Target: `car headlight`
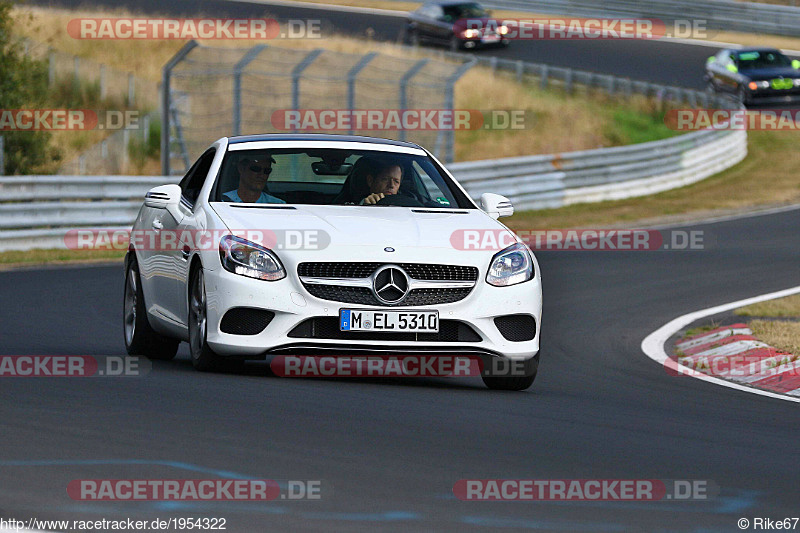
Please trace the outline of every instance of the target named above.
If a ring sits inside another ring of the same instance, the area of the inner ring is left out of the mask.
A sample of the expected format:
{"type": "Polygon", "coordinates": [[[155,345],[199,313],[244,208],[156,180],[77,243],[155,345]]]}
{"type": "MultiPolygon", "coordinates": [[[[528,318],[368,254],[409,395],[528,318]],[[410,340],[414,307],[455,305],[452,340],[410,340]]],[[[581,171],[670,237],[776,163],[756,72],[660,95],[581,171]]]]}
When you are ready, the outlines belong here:
{"type": "Polygon", "coordinates": [[[486,278],[487,283],[494,286],[508,286],[513,285],[527,281],[533,278],[534,274],[533,262],[530,254],[525,245],[520,243],[517,243],[496,254],[492,259],[486,278]]]}
{"type": "Polygon", "coordinates": [[[800,79],[793,79],[794,85],[795,87],[800,86],[800,79]]]}
{"type": "Polygon", "coordinates": [[[768,88],[769,86],[769,82],[767,81],[753,81],[749,82],[748,87],[751,90],[756,90],[760,88],[768,88]]]}
{"type": "Polygon", "coordinates": [[[233,235],[226,235],[220,241],[219,252],[223,268],[233,273],[252,278],[270,281],[282,280],[286,275],[285,269],[276,255],[268,249],[260,245],[233,235]]]}
{"type": "Polygon", "coordinates": [[[477,29],[467,29],[462,32],[462,35],[466,38],[474,38],[480,36],[480,31],[477,29]]]}
{"type": "Polygon", "coordinates": [[[504,35],[508,34],[509,30],[508,26],[502,25],[500,26],[499,26],[497,31],[500,35],[504,35]]]}

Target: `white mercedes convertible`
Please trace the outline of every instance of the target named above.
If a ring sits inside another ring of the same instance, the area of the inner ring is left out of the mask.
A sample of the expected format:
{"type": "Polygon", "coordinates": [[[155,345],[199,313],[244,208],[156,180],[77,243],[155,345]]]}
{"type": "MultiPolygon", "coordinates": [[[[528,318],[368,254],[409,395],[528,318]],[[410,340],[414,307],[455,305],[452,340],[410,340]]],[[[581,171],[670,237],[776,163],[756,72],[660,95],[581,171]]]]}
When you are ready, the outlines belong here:
{"type": "Polygon", "coordinates": [[[150,189],[134,225],[125,262],[124,335],[127,353],[157,359],[174,358],[180,341],[188,341],[193,365],[199,370],[220,370],[249,359],[263,359],[282,354],[457,354],[480,358],[482,379],[489,388],[512,390],[527,389],[535,379],[539,360],[542,296],[540,271],[532,251],[497,219],[514,213],[510,202],[500,195],[485,193],[476,204],[439,161],[423,148],[412,143],[358,136],[284,134],[221,138],[197,160],[180,182],[150,189]]]}

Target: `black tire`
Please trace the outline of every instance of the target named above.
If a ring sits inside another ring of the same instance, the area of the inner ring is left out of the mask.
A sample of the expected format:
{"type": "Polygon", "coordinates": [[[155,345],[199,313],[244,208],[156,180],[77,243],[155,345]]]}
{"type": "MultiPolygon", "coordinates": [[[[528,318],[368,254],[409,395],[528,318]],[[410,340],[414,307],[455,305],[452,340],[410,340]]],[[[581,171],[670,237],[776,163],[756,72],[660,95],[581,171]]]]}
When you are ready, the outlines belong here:
{"type": "Polygon", "coordinates": [[[450,40],[449,47],[450,51],[453,52],[460,52],[462,48],[462,44],[460,38],[459,40],[456,36],[452,36],[450,40]]]}
{"type": "Polygon", "coordinates": [[[738,102],[745,106],[750,104],[749,98],[746,91],[745,87],[743,85],[739,85],[736,96],[738,102]]]}
{"type": "Polygon", "coordinates": [[[519,376],[496,376],[482,375],[482,379],[484,383],[488,388],[493,390],[514,391],[520,391],[528,389],[534,382],[538,371],[539,353],[526,364],[525,375],[519,376]]]}
{"type": "Polygon", "coordinates": [[[203,271],[202,267],[198,267],[193,270],[190,280],[189,293],[189,344],[192,363],[195,369],[205,372],[232,372],[240,370],[243,366],[243,360],[234,358],[222,357],[214,352],[207,343],[207,309],[203,271]]]}
{"type": "Polygon", "coordinates": [[[132,356],[142,356],[152,360],[170,360],[174,358],[177,352],[180,341],[162,335],[153,330],[148,321],[137,261],[132,251],[131,256],[127,262],[123,303],[123,334],[127,353],[132,356]]]}
{"type": "Polygon", "coordinates": [[[419,47],[421,43],[420,37],[418,32],[412,28],[408,28],[407,31],[407,40],[409,45],[415,47],[419,47]]]}

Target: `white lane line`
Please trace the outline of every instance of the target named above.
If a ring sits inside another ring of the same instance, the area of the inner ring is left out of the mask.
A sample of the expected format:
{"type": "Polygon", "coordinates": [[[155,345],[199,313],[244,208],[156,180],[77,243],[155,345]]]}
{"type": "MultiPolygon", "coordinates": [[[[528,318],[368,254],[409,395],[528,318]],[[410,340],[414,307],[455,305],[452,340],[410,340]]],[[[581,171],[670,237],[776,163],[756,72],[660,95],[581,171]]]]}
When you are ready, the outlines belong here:
{"type": "Polygon", "coordinates": [[[405,11],[349,6],[308,2],[296,2],[288,0],[227,0],[233,2],[266,5],[271,5],[300,8],[317,9],[332,11],[359,13],[398,17],[406,17],[409,12],[405,11]]]}
{"type": "Polygon", "coordinates": [[[635,226],[639,229],[665,229],[685,227],[692,227],[724,222],[739,220],[756,217],[778,214],[796,210],[800,210],[800,204],[794,204],[792,205],[758,210],[735,214],[712,217],[704,219],[688,220],[664,224],[657,224],[650,226],[635,226]]]}
{"type": "Polygon", "coordinates": [[[800,286],[733,302],[689,313],[676,318],[650,334],[641,342],[641,349],[648,357],[663,367],[670,369],[680,374],[689,375],[698,379],[726,387],[759,395],[791,402],[800,403],[800,398],[753,388],[691,370],[681,366],[668,356],[664,349],[664,345],[672,335],[693,322],[702,318],[740,307],[768,300],[792,295],[800,293],[800,286]]]}

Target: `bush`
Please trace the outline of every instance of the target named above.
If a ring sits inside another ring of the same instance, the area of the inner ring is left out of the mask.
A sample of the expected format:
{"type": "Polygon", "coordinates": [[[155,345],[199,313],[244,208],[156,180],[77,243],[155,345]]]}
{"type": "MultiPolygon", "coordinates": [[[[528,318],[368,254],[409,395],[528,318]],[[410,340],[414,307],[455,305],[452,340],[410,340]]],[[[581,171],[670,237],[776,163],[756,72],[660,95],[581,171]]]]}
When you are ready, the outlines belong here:
{"type": "MultiPolygon", "coordinates": [[[[31,108],[41,108],[46,100],[47,88],[47,65],[41,61],[34,61],[24,56],[18,43],[12,37],[11,31],[13,24],[10,14],[12,3],[7,0],[0,0],[0,109],[9,110],[31,108]]],[[[4,138],[5,174],[29,174],[43,168],[52,167],[54,161],[59,161],[61,157],[58,151],[49,146],[51,135],[47,132],[19,131],[0,132],[4,138]]]]}

